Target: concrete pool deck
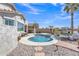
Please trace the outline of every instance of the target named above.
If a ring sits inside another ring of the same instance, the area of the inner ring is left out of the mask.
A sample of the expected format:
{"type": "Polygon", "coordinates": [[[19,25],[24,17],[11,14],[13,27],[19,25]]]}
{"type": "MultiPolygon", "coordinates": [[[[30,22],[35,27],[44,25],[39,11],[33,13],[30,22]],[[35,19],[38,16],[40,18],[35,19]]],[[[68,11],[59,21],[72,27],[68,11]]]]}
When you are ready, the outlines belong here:
{"type": "Polygon", "coordinates": [[[59,41],[55,44],[54,45],[63,47],[77,52],[79,53],[79,49],[77,47],[79,46],[77,44],[73,44],[68,42],[57,40],[59,41]]]}
{"type": "Polygon", "coordinates": [[[47,45],[47,46],[41,46],[41,47],[38,46],[30,46],[30,45],[29,46],[21,43],[18,43],[18,46],[14,50],[7,54],[7,56],[79,56],[79,52],[76,51],[73,51],[74,50],[68,49],[68,48],[64,48],[64,47],[58,46],[58,50],[56,50],[57,48],[56,48],[56,45],[47,45]],[[40,50],[37,49],[40,48],[40,50]],[[44,48],[42,49],[42,48],[44,48]],[[55,50],[56,50],[56,51],[55,50]]]}
{"type": "Polygon", "coordinates": [[[77,49],[78,45],[69,43],[64,41],[60,41],[60,40],[55,44],[54,45],[60,46],[66,48],[79,52],[79,50],[78,47],[77,49]]]}

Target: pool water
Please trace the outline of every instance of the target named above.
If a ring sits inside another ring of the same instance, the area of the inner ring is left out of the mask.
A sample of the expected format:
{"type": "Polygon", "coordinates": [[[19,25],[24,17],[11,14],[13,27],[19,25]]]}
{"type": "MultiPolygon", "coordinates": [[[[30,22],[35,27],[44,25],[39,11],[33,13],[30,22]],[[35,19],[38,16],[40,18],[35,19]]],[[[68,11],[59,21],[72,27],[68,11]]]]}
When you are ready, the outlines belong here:
{"type": "Polygon", "coordinates": [[[48,42],[53,40],[54,39],[50,38],[50,35],[46,35],[39,34],[35,35],[35,36],[28,39],[29,40],[35,42],[48,42]]]}

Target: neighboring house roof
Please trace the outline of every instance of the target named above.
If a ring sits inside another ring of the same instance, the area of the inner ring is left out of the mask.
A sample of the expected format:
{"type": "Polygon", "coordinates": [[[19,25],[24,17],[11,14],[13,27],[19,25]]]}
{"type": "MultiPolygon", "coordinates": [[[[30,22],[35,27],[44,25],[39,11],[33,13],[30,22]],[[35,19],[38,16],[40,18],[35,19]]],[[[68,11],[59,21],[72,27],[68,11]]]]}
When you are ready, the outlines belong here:
{"type": "Polygon", "coordinates": [[[0,13],[7,13],[17,15],[21,16],[25,22],[25,18],[23,14],[17,11],[14,4],[10,3],[0,3],[1,4],[6,5],[11,7],[15,12],[14,12],[2,11],[0,13]]]}
{"type": "Polygon", "coordinates": [[[0,3],[1,4],[3,4],[9,6],[14,10],[16,11],[16,9],[14,5],[15,4],[9,3],[0,3]]]}

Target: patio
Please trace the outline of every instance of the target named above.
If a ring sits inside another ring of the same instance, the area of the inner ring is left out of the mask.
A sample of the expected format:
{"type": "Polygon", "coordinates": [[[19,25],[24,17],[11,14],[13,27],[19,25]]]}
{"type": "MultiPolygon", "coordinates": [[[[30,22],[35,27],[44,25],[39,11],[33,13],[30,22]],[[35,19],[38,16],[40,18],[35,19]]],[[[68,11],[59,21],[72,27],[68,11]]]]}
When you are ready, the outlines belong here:
{"type": "Polygon", "coordinates": [[[11,52],[7,55],[9,56],[45,56],[43,55],[48,56],[79,56],[79,49],[77,49],[77,45],[76,44],[72,44],[67,42],[61,41],[59,41],[59,42],[53,45],[41,46],[42,47],[36,46],[28,46],[21,43],[19,43],[17,47],[11,52]],[[55,49],[57,49],[56,45],[57,47],[58,45],[58,50],[55,49]],[[40,49],[39,50],[39,48],[40,48],[40,49]]]}

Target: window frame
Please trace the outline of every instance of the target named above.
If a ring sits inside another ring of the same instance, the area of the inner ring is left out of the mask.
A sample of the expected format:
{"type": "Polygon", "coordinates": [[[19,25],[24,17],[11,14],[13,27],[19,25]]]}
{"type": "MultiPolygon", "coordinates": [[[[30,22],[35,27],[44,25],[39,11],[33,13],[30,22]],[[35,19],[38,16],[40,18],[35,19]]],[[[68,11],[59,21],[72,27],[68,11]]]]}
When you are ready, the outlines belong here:
{"type": "Polygon", "coordinates": [[[7,18],[3,18],[4,20],[4,24],[10,26],[15,26],[15,20],[7,18]],[[7,22],[6,23],[6,21],[7,21],[7,22]]]}

